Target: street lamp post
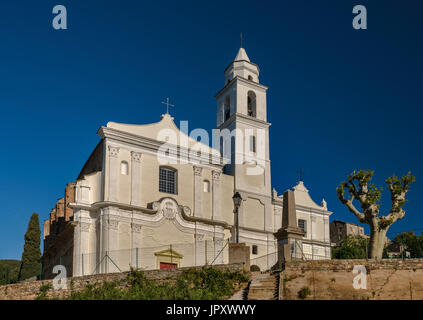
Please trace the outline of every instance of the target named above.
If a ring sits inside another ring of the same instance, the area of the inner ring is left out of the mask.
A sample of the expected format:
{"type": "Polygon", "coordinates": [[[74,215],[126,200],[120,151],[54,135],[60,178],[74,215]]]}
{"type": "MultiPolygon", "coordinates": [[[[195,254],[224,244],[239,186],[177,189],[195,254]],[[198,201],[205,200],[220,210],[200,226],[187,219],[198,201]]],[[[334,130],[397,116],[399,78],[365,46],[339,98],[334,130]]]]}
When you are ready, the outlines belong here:
{"type": "Polygon", "coordinates": [[[239,243],[239,208],[241,204],[242,198],[239,192],[236,192],[232,198],[233,199],[234,207],[234,211],[235,217],[234,215],[235,233],[235,242],[238,243],[239,243]]]}

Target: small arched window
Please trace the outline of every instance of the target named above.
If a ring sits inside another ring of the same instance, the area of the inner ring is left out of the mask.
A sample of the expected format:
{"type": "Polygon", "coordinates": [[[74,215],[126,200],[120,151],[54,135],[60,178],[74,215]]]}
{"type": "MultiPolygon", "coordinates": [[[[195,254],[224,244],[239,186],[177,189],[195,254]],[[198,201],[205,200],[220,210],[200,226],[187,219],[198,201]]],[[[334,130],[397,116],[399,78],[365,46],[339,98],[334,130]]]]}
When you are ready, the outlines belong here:
{"type": "Polygon", "coordinates": [[[248,80],[253,81],[253,78],[250,74],[248,77],[248,80]]]}
{"type": "Polygon", "coordinates": [[[224,121],[228,120],[230,116],[230,98],[228,95],[225,99],[224,106],[224,121]]]}
{"type": "Polygon", "coordinates": [[[167,167],[160,167],[159,170],[159,192],[163,192],[173,194],[177,194],[177,170],[167,167]]]}
{"type": "Polygon", "coordinates": [[[249,91],[248,93],[247,102],[247,109],[248,115],[252,117],[256,117],[256,96],[254,92],[253,91],[249,91]]]}
{"type": "Polygon", "coordinates": [[[208,180],[204,180],[203,183],[203,189],[204,187],[203,191],[207,193],[210,192],[210,182],[208,180]]]}
{"type": "Polygon", "coordinates": [[[120,168],[121,170],[121,174],[124,175],[128,175],[129,170],[128,163],[126,161],[122,161],[121,164],[120,168]]]}

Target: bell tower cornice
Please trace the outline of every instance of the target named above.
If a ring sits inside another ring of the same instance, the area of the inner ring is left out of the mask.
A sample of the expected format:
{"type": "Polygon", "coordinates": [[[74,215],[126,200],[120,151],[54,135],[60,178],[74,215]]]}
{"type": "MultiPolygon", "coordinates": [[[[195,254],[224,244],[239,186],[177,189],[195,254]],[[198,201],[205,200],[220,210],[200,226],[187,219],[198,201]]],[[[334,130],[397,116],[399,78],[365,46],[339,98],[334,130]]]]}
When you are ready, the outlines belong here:
{"type": "Polygon", "coordinates": [[[247,86],[251,86],[252,88],[259,89],[263,90],[265,93],[268,89],[268,87],[264,85],[247,79],[240,76],[237,76],[234,78],[229,82],[217,93],[216,92],[215,98],[219,98],[219,96],[238,81],[241,83],[245,84],[247,86]]]}

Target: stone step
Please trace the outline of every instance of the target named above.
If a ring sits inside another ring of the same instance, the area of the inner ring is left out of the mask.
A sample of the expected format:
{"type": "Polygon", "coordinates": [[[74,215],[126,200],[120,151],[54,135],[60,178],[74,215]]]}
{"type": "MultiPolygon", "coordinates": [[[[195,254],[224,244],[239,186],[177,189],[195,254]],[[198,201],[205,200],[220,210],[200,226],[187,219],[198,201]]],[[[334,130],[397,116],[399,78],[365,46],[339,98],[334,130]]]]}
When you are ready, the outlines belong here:
{"type": "Polygon", "coordinates": [[[273,280],[259,280],[258,282],[263,285],[270,284],[274,285],[274,283],[275,285],[277,281],[275,279],[273,280]]]}
{"type": "Polygon", "coordinates": [[[275,299],[275,295],[274,294],[264,293],[256,293],[258,294],[253,294],[248,296],[248,300],[271,300],[275,299]]]}
{"type": "Polygon", "coordinates": [[[276,293],[277,281],[276,276],[265,273],[260,274],[254,274],[252,279],[248,293],[248,300],[276,300],[276,293]]]}
{"type": "Polygon", "coordinates": [[[256,283],[251,286],[253,287],[274,287],[276,283],[256,283]]]}
{"type": "Polygon", "coordinates": [[[275,275],[271,275],[267,273],[256,273],[252,275],[252,281],[251,281],[248,293],[248,300],[275,300],[276,298],[277,279],[275,275]]]}
{"type": "Polygon", "coordinates": [[[252,295],[260,294],[273,295],[275,294],[275,292],[274,290],[270,290],[266,288],[254,288],[249,290],[249,296],[252,295]]]}

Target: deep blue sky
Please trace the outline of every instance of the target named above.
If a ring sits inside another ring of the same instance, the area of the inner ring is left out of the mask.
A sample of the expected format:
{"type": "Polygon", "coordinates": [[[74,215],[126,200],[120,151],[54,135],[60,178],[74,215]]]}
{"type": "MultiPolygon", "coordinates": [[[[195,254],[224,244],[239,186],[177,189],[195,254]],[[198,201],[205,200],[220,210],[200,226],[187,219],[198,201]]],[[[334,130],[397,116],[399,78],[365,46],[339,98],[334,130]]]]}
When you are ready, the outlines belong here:
{"type": "MultiPolygon", "coordinates": [[[[409,170],[418,178],[408,196],[405,218],[394,225],[392,231],[423,228],[419,194],[423,194],[422,135],[422,39],[423,25],[421,1],[330,0],[308,1],[160,1],[144,3],[135,0],[83,1],[17,1],[5,0],[0,2],[0,105],[2,118],[0,132],[2,137],[0,164],[0,258],[20,258],[23,248],[24,236],[31,213],[36,211],[44,221],[57,199],[63,196],[65,184],[74,180],[99,139],[96,130],[109,121],[136,123],[157,122],[164,110],[161,103],[168,95],[176,106],[171,112],[176,121],[189,120],[191,128],[214,129],[216,106],[214,96],[224,85],[223,69],[234,59],[239,47],[239,32],[244,34],[244,45],[251,60],[261,67],[260,82],[268,86],[268,121],[272,123],[270,134],[273,185],[280,193],[296,184],[298,177],[297,170],[303,167],[305,183],[316,202],[326,199],[333,218],[357,222],[337,200],[335,188],[354,169],[375,169],[375,183],[384,187],[384,180],[392,174],[403,175],[409,170]],[[57,31],[52,28],[52,7],[57,4],[66,5],[68,12],[68,30],[57,31]],[[357,4],[366,5],[368,10],[368,31],[352,29],[352,7],[357,4]]],[[[382,209],[388,210],[390,200],[385,187],[382,209]]]]}

